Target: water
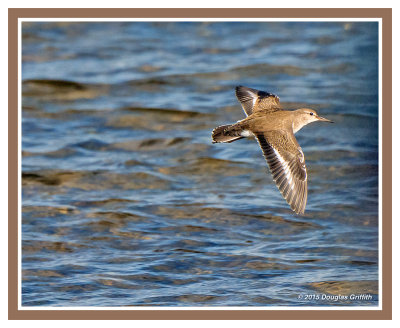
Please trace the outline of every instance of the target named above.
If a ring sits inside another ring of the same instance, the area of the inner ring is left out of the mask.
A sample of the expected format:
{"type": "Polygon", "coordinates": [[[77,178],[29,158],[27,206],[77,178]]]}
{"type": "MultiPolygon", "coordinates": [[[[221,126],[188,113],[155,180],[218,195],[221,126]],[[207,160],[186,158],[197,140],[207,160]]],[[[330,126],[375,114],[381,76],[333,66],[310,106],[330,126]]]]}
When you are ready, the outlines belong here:
{"type": "Polygon", "coordinates": [[[24,22],[22,31],[22,306],[378,306],[378,24],[373,22],[267,22],[263,23],[121,22],[84,23],[70,22],[24,22]],[[281,196],[271,177],[256,140],[242,140],[229,144],[212,144],[210,136],[213,127],[242,119],[244,115],[234,96],[234,87],[239,84],[275,93],[285,108],[311,107],[336,124],[313,123],[299,132],[297,138],[305,154],[309,178],[309,194],[305,217],[295,215],[281,196]],[[372,296],[367,300],[350,300],[351,294],[372,296]],[[333,299],[340,295],[348,296],[347,300],[333,299]]]}

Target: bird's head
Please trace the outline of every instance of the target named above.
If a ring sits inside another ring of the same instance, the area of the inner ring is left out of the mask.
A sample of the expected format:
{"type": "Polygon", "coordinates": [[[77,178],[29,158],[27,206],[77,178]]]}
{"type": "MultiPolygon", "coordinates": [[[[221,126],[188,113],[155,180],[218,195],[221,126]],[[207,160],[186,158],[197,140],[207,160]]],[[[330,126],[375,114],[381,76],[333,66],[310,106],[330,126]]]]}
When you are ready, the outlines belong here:
{"type": "Polygon", "coordinates": [[[300,116],[302,121],[306,122],[306,124],[317,121],[320,121],[334,123],[333,121],[329,120],[318,115],[315,110],[306,108],[301,108],[296,111],[300,116]]]}
{"type": "Polygon", "coordinates": [[[296,117],[294,121],[294,132],[296,132],[306,125],[313,122],[320,121],[325,122],[334,123],[333,121],[329,120],[318,115],[315,110],[307,108],[302,108],[295,111],[296,115],[296,117]]]}

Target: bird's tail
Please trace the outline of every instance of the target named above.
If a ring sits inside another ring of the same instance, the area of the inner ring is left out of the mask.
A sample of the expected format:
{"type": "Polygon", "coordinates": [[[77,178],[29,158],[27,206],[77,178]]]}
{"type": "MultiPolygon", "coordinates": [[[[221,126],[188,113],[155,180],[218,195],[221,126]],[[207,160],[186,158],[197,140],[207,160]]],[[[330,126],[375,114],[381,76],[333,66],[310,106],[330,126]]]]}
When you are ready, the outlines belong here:
{"type": "Polygon", "coordinates": [[[212,131],[212,139],[213,143],[229,143],[240,139],[244,137],[241,134],[243,130],[243,129],[234,124],[230,125],[223,125],[216,128],[212,131]]]}

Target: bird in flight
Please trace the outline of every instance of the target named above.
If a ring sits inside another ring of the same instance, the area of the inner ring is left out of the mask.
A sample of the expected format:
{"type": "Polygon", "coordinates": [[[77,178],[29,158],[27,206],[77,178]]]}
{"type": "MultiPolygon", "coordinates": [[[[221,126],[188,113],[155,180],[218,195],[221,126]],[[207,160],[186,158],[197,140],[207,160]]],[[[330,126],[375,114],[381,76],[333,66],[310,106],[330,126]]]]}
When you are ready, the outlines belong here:
{"type": "Polygon", "coordinates": [[[294,135],[298,131],[307,124],[318,121],[334,123],[329,120],[320,116],[313,109],[303,108],[291,111],[286,111],[281,108],[278,96],[270,93],[242,86],[236,86],[236,96],[242,107],[247,117],[235,123],[217,127],[212,132],[212,143],[229,143],[247,137],[255,137],[260,145],[271,172],[273,179],[282,195],[295,213],[304,214],[307,201],[307,171],[303,152],[294,135]]]}

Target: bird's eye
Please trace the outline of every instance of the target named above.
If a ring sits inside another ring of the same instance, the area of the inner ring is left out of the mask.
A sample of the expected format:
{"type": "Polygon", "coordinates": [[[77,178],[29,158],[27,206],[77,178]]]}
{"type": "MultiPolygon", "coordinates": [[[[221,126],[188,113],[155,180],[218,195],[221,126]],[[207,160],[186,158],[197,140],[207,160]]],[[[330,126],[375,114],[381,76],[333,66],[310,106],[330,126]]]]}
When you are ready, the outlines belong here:
{"type": "Polygon", "coordinates": [[[313,116],[315,114],[312,112],[310,112],[310,115],[313,116]]]}

